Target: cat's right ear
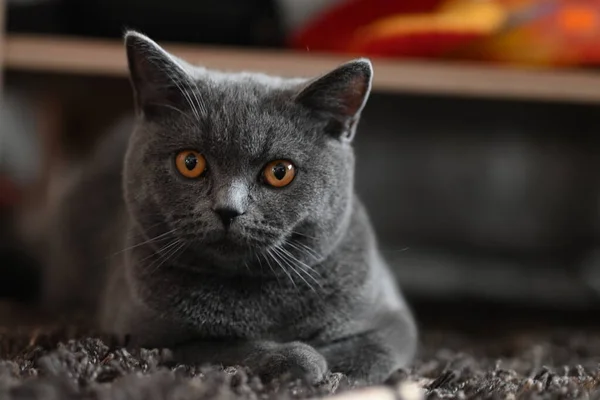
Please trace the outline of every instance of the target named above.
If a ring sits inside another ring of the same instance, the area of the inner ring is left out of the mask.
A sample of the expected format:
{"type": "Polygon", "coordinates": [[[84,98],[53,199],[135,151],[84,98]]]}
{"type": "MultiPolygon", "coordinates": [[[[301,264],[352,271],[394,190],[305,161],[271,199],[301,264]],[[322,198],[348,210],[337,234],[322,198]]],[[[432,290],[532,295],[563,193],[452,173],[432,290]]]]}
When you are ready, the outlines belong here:
{"type": "Polygon", "coordinates": [[[372,63],[367,59],[361,58],[346,63],[324,75],[309,82],[296,97],[296,101],[311,110],[323,116],[329,120],[330,124],[327,130],[333,137],[349,142],[353,140],[361,113],[368,99],[371,89],[373,73],[372,63]]]}
{"type": "Polygon", "coordinates": [[[142,34],[134,31],[127,31],[124,38],[131,83],[133,88],[136,111],[143,114],[147,118],[153,118],[175,110],[183,112],[189,104],[186,100],[190,96],[189,92],[193,90],[193,82],[181,62],[167,52],[154,41],[142,34]]]}

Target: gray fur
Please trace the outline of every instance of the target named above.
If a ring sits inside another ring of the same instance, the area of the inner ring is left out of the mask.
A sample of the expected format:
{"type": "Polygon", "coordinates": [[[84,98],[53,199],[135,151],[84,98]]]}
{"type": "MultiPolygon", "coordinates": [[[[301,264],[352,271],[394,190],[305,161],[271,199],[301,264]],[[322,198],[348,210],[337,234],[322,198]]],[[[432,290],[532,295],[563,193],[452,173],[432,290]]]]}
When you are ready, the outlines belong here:
{"type": "Polygon", "coordinates": [[[179,361],[246,365],[267,378],[287,372],[318,382],[328,369],[344,373],[360,383],[378,383],[412,360],[418,338],[414,321],[379,251],[367,214],[354,192],[354,153],[351,145],[362,109],[370,93],[372,70],[369,60],[354,60],[315,80],[285,79],[250,73],[230,74],[193,67],[163,51],[157,44],[139,33],[129,32],[125,38],[137,113],[136,127],[128,139],[123,133],[109,139],[66,192],[61,208],[54,214],[49,275],[55,278],[48,287],[48,305],[69,300],[96,308],[104,330],[130,336],[135,345],[172,347],[179,361]],[[292,160],[299,173],[288,187],[275,189],[261,181],[261,171],[268,162],[278,159],[292,160]],[[182,178],[174,168],[174,154],[184,149],[196,149],[206,157],[208,169],[204,176],[193,180],[182,178]],[[240,213],[227,231],[214,209],[233,208],[240,213]],[[66,290],[61,278],[69,274],[72,286],[66,290]],[[75,276],[87,284],[75,285],[75,276]]]}

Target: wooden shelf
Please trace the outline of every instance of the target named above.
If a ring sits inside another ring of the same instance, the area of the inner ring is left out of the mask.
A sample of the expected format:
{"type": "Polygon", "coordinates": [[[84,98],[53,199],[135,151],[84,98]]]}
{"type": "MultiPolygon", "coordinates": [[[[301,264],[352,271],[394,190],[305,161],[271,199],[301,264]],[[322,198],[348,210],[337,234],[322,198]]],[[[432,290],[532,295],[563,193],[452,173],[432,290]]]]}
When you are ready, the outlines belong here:
{"type": "MultiPolygon", "coordinates": [[[[397,61],[376,59],[374,63],[375,73],[374,88],[380,91],[400,93],[418,93],[444,95],[586,103],[600,103],[600,73],[578,70],[557,71],[551,70],[522,69],[461,63],[397,61]]],[[[8,70],[52,72],[58,73],[125,77],[127,73],[123,44],[118,40],[102,40],[33,35],[8,34],[4,49],[5,66],[8,70]]],[[[165,48],[178,56],[191,62],[211,68],[233,71],[257,71],[284,76],[312,76],[326,71],[351,58],[337,56],[279,50],[256,50],[169,44],[165,44],[165,48]]]]}
{"type": "Polygon", "coordinates": [[[2,67],[4,64],[4,58],[5,50],[4,45],[6,33],[5,30],[5,17],[7,5],[7,0],[0,0],[0,95],[2,94],[3,84],[3,80],[2,67]]]}

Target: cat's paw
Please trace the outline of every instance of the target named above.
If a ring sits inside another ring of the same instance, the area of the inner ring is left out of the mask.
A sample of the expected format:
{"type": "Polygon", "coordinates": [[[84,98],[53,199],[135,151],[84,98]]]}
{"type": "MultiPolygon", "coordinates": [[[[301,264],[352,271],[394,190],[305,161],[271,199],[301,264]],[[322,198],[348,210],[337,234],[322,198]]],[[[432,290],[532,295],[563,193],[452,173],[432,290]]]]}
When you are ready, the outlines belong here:
{"type": "Polygon", "coordinates": [[[290,343],[282,344],[259,355],[255,360],[255,364],[252,368],[263,380],[269,381],[282,376],[287,375],[293,378],[298,378],[303,379],[312,384],[322,382],[327,371],[327,361],[319,352],[309,345],[298,342],[292,342],[290,343]]]}

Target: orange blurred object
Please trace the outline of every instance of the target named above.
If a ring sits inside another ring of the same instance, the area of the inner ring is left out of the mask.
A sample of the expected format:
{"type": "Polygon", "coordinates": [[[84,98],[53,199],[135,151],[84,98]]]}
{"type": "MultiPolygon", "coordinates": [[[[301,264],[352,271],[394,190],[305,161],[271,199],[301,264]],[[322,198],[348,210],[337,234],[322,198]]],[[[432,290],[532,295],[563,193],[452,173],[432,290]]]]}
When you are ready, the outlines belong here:
{"type": "Polygon", "coordinates": [[[598,29],[598,16],[595,12],[590,12],[589,7],[583,7],[578,5],[567,7],[564,9],[558,11],[558,23],[560,28],[568,34],[576,34],[587,35],[594,34],[598,29]]]}
{"type": "Polygon", "coordinates": [[[513,64],[547,66],[569,66],[600,65],[600,0],[547,0],[545,1],[531,1],[531,7],[513,13],[511,18],[514,22],[501,31],[482,40],[459,55],[465,58],[513,64]]]}
{"type": "Polygon", "coordinates": [[[347,0],[336,4],[320,14],[292,35],[289,41],[291,47],[306,50],[328,51],[335,52],[347,52],[353,39],[356,29],[392,15],[433,12],[443,0],[347,0]]]}
{"type": "Polygon", "coordinates": [[[327,10],[291,37],[291,46],[300,49],[340,52],[368,56],[391,57],[452,58],[481,60],[503,63],[555,66],[600,64],[600,0],[408,0],[402,1],[380,0],[349,0],[327,10]]]}
{"type": "Polygon", "coordinates": [[[504,10],[495,2],[475,2],[471,0],[453,0],[441,3],[437,13],[422,14],[396,15],[376,21],[364,27],[357,29],[349,47],[349,52],[367,54],[375,56],[394,56],[429,57],[447,54],[464,45],[478,38],[486,37],[497,30],[503,23],[506,17],[504,10]]]}

